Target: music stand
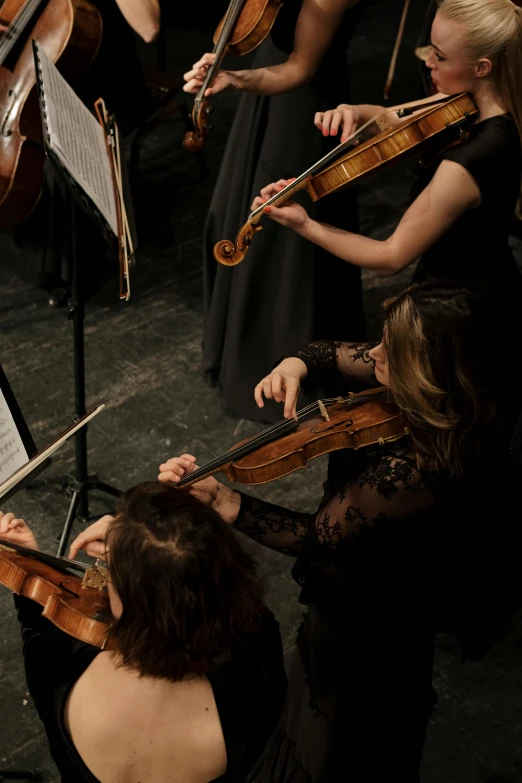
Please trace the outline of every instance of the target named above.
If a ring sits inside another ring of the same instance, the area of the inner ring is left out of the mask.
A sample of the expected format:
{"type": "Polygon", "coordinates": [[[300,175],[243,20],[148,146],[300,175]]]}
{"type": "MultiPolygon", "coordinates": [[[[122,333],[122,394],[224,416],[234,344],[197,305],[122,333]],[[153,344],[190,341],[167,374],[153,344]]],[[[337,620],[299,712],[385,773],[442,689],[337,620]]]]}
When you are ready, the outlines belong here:
{"type": "MultiPolygon", "coordinates": [[[[63,83],[63,79],[52,72],[54,68],[37,42],[33,41],[38,92],[44,132],[44,140],[46,152],[54,168],[65,183],[71,198],[70,216],[71,295],[69,305],[69,317],[73,324],[74,395],[76,419],[86,413],[85,386],[85,348],[84,331],[85,303],[82,287],[82,274],[87,265],[86,260],[81,258],[81,242],[77,241],[78,209],[82,210],[98,228],[112,248],[117,247],[117,254],[120,265],[120,298],[128,300],[130,295],[129,278],[129,265],[133,260],[133,252],[137,242],[129,185],[125,166],[119,155],[120,137],[115,118],[107,114],[103,101],[99,100],[96,105],[98,121],[104,131],[107,155],[110,162],[112,185],[118,225],[109,225],[106,217],[59,155],[51,142],[50,117],[46,104],[47,86],[44,82],[44,67],[51,86],[60,90],[67,89],[70,93],[65,93],[69,104],[73,101],[75,112],[87,111],[70,87],[63,83]]],[[[42,480],[31,485],[47,486],[58,484],[72,493],[71,499],[57,549],[57,555],[63,556],[75,517],[85,521],[89,519],[89,491],[99,490],[113,497],[119,497],[122,491],[100,480],[94,473],[89,475],[87,455],[87,426],[75,434],[75,467],[73,475],[42,480]]],[[[86,119],[84,114],[80,119],[86,119]]]]}
{"type": "Polygon", "coordinates": [[[25,771],[0,770],[0,783],[3,783],[3,781],[13,780],[32,781],[42,781],[43,779],[41,772],[39,770],[25,771]]]}

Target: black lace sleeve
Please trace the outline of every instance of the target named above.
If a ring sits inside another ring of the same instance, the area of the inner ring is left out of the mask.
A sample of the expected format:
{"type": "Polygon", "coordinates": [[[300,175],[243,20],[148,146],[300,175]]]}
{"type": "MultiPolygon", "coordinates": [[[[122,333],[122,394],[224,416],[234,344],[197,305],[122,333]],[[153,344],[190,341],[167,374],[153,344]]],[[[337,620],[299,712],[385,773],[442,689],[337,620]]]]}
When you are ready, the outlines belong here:
{"type": "Polygon", "coordinates": [[[271,548],[297,557],[314,541],[330,547],[336,547],[340,542],[352,539],[364,528],[372,527],[379,523],[408,516],[430,507],[434,500],[432,492],[425,484],[416,467],[415,460],[392,445],[373,452],[361,453],[352,475],[346,477],[344,485],[336,492],[326,485],[324,498],[316,514],[300,513],[242,494],[241,510],[234,526],[253,539],[271,548]]]}
{"type": "Polygon", "coordinates": [[[253,539],[272,549],[297,557],[306,546],[313,529],[315,519],[315,515],[296,512],[249,496],[241,492],[241,505],[239,514],[234,525],[238,529],[253,539]]]}
{"type": "Polygon", "coordinates": [[[378,385],[374,372],[374,361],[370,358],[369,352],[377,343],[350,343],[327,340],[313,342],[295,354],[307,365],[307,381],[314,385],[327,386],[333,381],[350,381],[366,385],[378,385]]]}

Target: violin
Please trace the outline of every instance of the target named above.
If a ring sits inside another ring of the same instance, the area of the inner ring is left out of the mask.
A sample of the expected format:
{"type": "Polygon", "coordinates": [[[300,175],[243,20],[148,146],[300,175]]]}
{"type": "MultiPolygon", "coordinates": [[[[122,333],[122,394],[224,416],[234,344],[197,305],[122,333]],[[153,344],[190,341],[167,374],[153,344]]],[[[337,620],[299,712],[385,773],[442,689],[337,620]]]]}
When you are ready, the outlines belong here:
{"type": "Polygon", "coordinates": [[[341,449],[358,449],[378,443],[382,445],[401,438],[408,433],[396,404],[389,401],[389,391],[384,386],[344,397],[320,400],[300,410],[295,418],[285,420],[238,444],[229,451],[207,463],[178,481],[176,487],[188,486],[217,472],[222,472],[229,480],[252,485],[266,483],[278,479],[306,466],[311,459],[341,449]]]}
{"type": "Polygon", "coordinates": [[[211,85],[226,55],[244,55],[255,49],[266,37],[271,29],[282,4],[282,0],[232,0],[225,15],[216,29],[213,37],[215,61],[208,69],[202,84],[195,98],[192,113],[192,121],[195,129],[186,133],[183,142],[184,149],[193,152],[199,152],[205,143],[210,127],[207,120],[213,109],[205,97],[205,92],[211,85]]]}
{"type": "Polygon", "coordinates": [[[96,565],[91,568],[80,562],[54,556],[18,545],[0,538],[0,582],[15,593],[33,600],[44,607],[42,615],[63,631],[81,641],[101,648],[105,646],[105,641],[112,617],[110,611],[108,594],[104,589],[107,579],[107,570],[96,565]],[[76,575],[73,571],[83,572],[83,578],[76,575]]]}
{"type": "Polygon", "coordinates": [[[102,20],[99,11],[85,0],[5,0],[0,9],[0,23],[8,27],[0,35],[0,230],[11,230],[20,223],[31,213],[39,199],[43,185],[43,169],[45,158],[42,127],[36,88],[36,78],[31,39],[37,40],[68,82],[73,83],[89,68],[97,53],[102,37],[102,20]]]}
{"type": "Polygon", "coordinates": [[[373,117],[344,142],[250,214],[246,223],[241,227],[234,243],[228,240],[219,241],[214,248],[214,256],[218,262],[226,266],[234,266],[244,259],[254,234],[262,228],[265,207],[272,205],[281,206],[299,191],[306,191],[313,202],[343,188],[360,182],[367,176],[390,166],[419,149],[435,135],[448,128],[460,128],[461,138],[465,138],[464,126],[478,114],[478,110],[470,95],[464,93],[444,100],[429,101],[427,107],[417,112],[418,106],[402,108],[398,113],[401,118],[415,111],[415,115],[367,140],[355,146],[365,129],[380,118],[380,114],[373,117]]]}

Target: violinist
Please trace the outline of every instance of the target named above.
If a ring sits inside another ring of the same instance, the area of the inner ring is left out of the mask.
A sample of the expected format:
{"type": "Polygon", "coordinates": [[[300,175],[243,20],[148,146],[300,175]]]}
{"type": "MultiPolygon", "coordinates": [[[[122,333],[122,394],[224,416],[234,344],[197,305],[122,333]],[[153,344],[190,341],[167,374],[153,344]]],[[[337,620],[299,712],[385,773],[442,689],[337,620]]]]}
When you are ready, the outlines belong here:
{"type": "MultiPolygon", "coordinates": [[[[437,154],[433,148],[423,159],[419,175],[411,190],[412,202],[394,232],[385,240],[371,239],[313,219],[304,208],[294,203],[280,208],[266,207],[269,217],[350,264],[392,275],[419,259],[413,279],[418,281],[428,278],[483,281],[488,289],[503,297],[505,306],[519,308],[522,292],[521,278],[507,241],[515,212],[521,217],[522,137],[522,10],[509,0],[442,0],[433,22],[431,34],[432,50],[426,63],[441,97],[466,92],[472,96],[480,112],[464,141],[456,146],[446,137],[446,148],[437,154]]],[[[344,138],[383,107],[341,105],[335,110],[316,114],[315,123],[324,133],[342,131],[344,138]]],[[[281,182],[265,187],[253,203],[257,207],[283,186],[281,182]]]]}
{"type": "MultiPolygon", "coordinates": [[[[280,635],[274,618],[263,605],[262,590],[252,559],[241,549],[232,532],[210,508],[172,486],[150,481],[125,492],[117,518],[105,517],[93,526],[104,528],[104,540],[89,543],[89,551],[108,558],[110,603],[114,621],[108,630],[107,649],[101,650],[73,639],[41,616],[41,607],[24,597],[15,597],[22,633],[28,686],[48,737],[51,753],[65,783],[115,783],[119,781],[170,781],[182,783],[235,782],[243,780],[264,746],[280,714],[286,690],[280,635]]],[[[0,537],[36,549],[34,536],[24,521],[0,512],[0,537]]]]}
{"type": "MultiPolygon", "coordinates": [[[[453,284],[429,282],[415,285],[385,303],[385,324],[380,345],[317,341],[283,361],[257,385],[254,396],[260,408],[268,397],[284,403],[286,417],[295,415],[298,394],[303,381],[343,392],[371,385],[386,385],[401,412],[408,433],[397,442],[331,453],[323,500],[316,513],[299,513],[234,490],[209,477],[191,485],[189,492],[218,512],[224,521],[259,543],[297,558],[292,574],[302,589],[299,601],[309,609],[297,636],[297,650],[289,677],[289,694],[282,719],[250,781],[306,783],[362,782],[386,780],[417,781],[427,723],[434,704],[431,683],[435,632],[443,630],[458,634],[465,653],[471,655],[487,632],[489,606],[492,624],[498,623],[502,606],[493,599],[494,585],[520,600],[517,529],[510,511],[518,482],[507,445],[514,418],[510,371],[514,359],[503,354],[503,344],[481,296],[453,284]],[[481,618],[472,629],[474,612],[481,618]]],[[[186,453],[160,466],[160,480],[177,482],[195,467],[195,457],[186,453]]]]}
{"type": "MultiPolygon", "coordinates": [[[[258,409],[248,392],[276,356],[287,355],[306,342],[322,336],[365,338],[360,270],[341,263],[338,259],[295,235],[288,242],[288,233],[274,224],[267,225],[250,250],[248,268],[225,269],[217,266],[212,252],[216,242],[235,233],[259,189],[267,180],[267,172],[287,172],[288,177],[326,153],[339,141],[336,137],[318,136],[309,122],[319,108],[327,109],[340,93],[349,94],[346,51],[355,30],[363,3],[352,0],[285,0],[267,39],[258,48],[252,70],[220,71],[207,94],[213,96],[226,89],[243,91],[233,122],[207,217],[203,239],[204,319],[203,368],[207,381],[220,390],[223,411],[234,416],[270,421],[278,412],[258,409]],[[349,317],[341,316],[341,290],[344,303],[349,292],[349,317]],[[333,291],[326,285],[332,277],[339,282],[333,291]]],[[[318,219],[357,231],[355,192],[347,191],[317,205],[318,219]]],[[[213,55],[205,54],[185,76],[187,92],[197,92],[213,55]]]]}

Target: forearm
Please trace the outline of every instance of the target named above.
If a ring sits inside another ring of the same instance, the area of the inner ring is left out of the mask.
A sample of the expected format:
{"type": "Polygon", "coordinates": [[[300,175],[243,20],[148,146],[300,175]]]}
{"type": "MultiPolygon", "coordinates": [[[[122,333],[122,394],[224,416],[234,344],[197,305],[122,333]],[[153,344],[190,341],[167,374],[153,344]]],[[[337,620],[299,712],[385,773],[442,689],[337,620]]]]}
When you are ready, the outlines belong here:
{"type": "Polygon", "coordinates": [[[384,275],[393,275],[412,262],[414,258],[410,258],[404,253],[399,253],[390,240],[377,240],[366,237],[325,224],[311,220],[299,232],[302,236],[339,258],[362,268],[372,269],[384,275]]]}
{"type": "Polygon", "coordinates": [[[249,496],[241,492],[241,506],[234,527],[254,540],[274,550],[293,556],[298,556],[307,545],[315,522],[315,515],[296,512],[249,496]]]}
{"type": "Polygon", "coordinates": [[[297,62],[291,55],[287,61],[278,65],[250,70],[230,71],[233,81],[233,85],[236,90],[245,91],[267,96],[287,92],[305,82],[312,75],[303,63],[297,62]]]}
{"type": "Polygon", "coordinates": [[[128,23],[141,38],[148,43],[153,41],[157,37],[160,27],[160,8],[158,0],[116,0],[122,14],[128,23]]]}

